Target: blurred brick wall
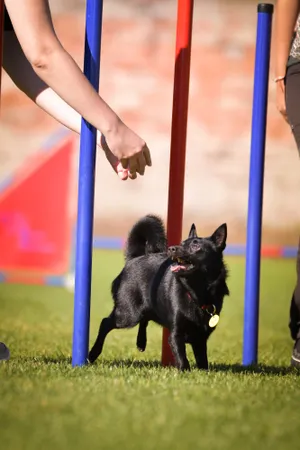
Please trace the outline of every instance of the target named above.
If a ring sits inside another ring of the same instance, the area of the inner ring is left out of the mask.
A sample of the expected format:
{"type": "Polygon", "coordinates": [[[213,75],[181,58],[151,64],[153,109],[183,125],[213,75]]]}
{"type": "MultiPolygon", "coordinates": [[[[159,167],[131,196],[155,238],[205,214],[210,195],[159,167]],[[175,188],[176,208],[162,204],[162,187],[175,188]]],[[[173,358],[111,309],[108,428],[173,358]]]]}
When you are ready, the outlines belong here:
{"type": "MultiPolygon", "coordinates": [[[[230,242],[242,242],[245,238],[253,80],[253,69],[256,26],[256,2],[206,1],[195,1],[187,151],[184,228],[188,227],[191,220],[198,222],[199,232],[208,232],[225,220],[229,227],[230,242]]],[[[176,16],[176,1],[139,1],[105,0],[102,51],[100,92],[125,121],[146,139],[153,155],[153,168],[137,181],[122,183],[109,168],[101,153],[98,157],[95,208],[95,230],[100,233],[124,235],[132,222],[145,213],[154,212],[165,216],[167,209],[168,175],[174,60],[176,16]]],[[[264,215],[264,242],[295,244],[300,221],[300,211],[296,206],[300,189],[300,183],[298,155],[289,129],[275,109],[274,86],[270,82],[265,177],[264,215]]],[[[58,128],[56,122],[47,116],[15,89],[10,81],[4,76],[3,83],[0,155],[0,176],[14,169],[52,133],[58,128]]],[[[59,37],[78,63],[82,64],[84,29],[84,1],[59,2],[52,0],[55,26],[59,37]]]]}

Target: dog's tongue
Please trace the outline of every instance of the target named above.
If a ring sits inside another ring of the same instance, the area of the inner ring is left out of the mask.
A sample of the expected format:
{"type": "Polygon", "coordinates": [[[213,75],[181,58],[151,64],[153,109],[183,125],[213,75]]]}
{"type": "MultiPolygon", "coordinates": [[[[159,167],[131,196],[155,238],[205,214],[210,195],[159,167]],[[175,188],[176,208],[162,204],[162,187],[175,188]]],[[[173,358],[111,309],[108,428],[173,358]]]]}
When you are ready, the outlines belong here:
{"type": "Polygon", "coordinates": [[[178,265],[176,264],[175,266],[175,264],[171,266],[171,271],[173,272],[177,272],[181,270],[185,270],[185,266],[183,265],[178,264],[178,265]]]}

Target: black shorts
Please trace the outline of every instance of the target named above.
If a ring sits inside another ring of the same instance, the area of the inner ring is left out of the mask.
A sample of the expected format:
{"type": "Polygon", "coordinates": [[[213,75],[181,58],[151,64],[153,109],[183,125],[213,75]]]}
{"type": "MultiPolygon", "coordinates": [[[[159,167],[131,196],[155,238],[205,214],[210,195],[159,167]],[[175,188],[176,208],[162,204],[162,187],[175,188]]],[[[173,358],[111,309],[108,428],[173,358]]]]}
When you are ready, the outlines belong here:
{"type": "Polygon", "coordinates": [[[7,11],[5,7],[4,8],[4,31],[12,31],[13,29],[13,27],[9,16],[7,11]]]}

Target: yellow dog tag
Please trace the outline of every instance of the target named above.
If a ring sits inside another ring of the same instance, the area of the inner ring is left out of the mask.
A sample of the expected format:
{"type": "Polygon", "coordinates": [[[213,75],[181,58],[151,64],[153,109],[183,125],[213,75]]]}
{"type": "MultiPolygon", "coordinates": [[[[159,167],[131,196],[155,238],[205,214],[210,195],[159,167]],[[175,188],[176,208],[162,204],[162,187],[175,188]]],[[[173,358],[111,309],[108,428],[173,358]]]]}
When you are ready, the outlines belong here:
{"type": "Polygon", "coordinates": [[[219,320],[219,316],[215,314],[210,318],[210,319],[208,323],[209,325],[209,327],[213,328],[218,324],[219,320]]]}

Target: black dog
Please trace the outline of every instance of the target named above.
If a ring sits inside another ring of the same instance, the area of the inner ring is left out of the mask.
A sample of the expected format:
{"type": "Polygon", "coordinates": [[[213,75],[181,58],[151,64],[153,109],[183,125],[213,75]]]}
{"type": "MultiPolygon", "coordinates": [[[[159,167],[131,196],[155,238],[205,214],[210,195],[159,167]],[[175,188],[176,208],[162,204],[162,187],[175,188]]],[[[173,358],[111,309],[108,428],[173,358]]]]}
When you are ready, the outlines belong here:
{"type": "Polygon", "coordinates": [[[106,335],[113,329],[130,328],[139,324],[137,346],[140,351],[145,351],[147,341],[146,330],[149,321],[151,320],[170,330],[169,343],[172,350],[177,368],[181,370],[189,370],[190,366],[186,356],[185,343],[191,343],[198,369],[208,369],[207,350],[207,339],[217,324],[222,307],[224,295],[230,295],[226,283],[227,273],[222,253],[226,245],[227,227],[224,223],[209,238],[201,238],[197,236],[195,225],[192,225],[188,238],[179,245],[167,248],[167,241],[163,223],[157,216],[147,215],[135,224],[128,237],[125,266],[122,271],[112,283],[112,294],[115,305],[110,316],[102,320],[97,339],[89,354],[89,361],[93,363],[101,353],[106,335]]]}

